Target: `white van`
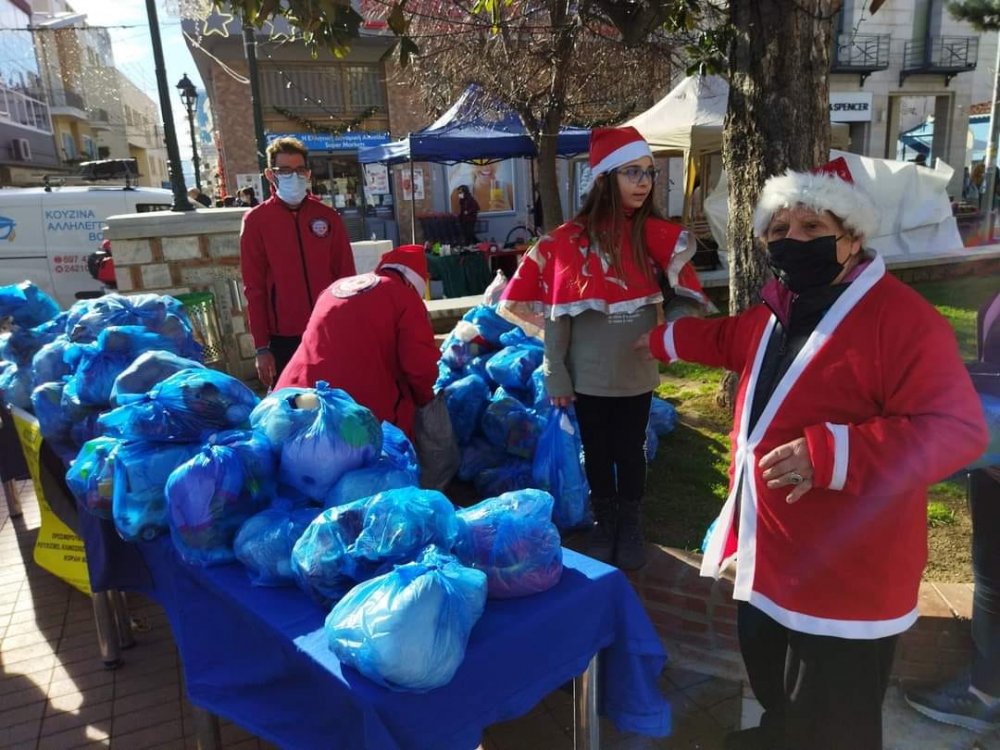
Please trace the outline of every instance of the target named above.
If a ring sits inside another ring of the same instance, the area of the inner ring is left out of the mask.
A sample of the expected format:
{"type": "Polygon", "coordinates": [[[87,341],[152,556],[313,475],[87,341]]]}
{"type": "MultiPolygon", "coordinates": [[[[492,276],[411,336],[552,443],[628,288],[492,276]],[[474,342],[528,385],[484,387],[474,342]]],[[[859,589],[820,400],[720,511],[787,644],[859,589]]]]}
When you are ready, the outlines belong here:
{"type": "Polygon", "coordinates": [[[0,188],[0,286],[30,280],[56,298],[62,308],[68,308],[76,301],[78,293],[99,292],[102,285],[89,275],[86,258],[100,246],[105,219],[112,215],[169,210],[174,202],[172,192],[166,189],[138,187],[65,186],[46,188],[0,188]]]}

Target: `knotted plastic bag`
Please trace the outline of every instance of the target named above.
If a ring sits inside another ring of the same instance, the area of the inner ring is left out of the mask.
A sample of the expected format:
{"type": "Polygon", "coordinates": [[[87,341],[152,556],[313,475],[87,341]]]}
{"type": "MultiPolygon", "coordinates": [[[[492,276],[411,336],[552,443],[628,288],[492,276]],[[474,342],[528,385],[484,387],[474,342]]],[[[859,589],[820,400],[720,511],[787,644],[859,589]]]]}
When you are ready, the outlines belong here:
{"type": "Polygon", "coordinates": [[[269,395],[254,411],[250,419],[254,428],[266,435],[274,450],[280,454],[279,481],[308,497],[322,502],[340,477],[347,472],[375,461],[382,451],[382,431],[380,423],[370,410],[358,404],[342,389],[330,388],[326,381],[318,381],[315,389],[285,388],[269,395]]]}
{"type": "Polygon", "coordinates": [[[77,345],[70,342],[68,336],[60,335],[50,342],[41,347],[35,354],[32,360],[31,365],[33,384],[37,387],[45,383],[60,381],[65,377],[72,375],[75,366],[70,363],[78,360],[77,345]]]}
{"type": "Polygon", "coordinates": [[[28,411],[32,410],[31,397],[32,390],[31,383],[31,374],[30,367],[21,368],[11,363],[0,372],[0,395],[8,406],[21,408],[28,411]]]}
{"type": "Polygon", "coordinates": [[[481,339],[494,348],[500,348],[500,337],[514,328],[513,324],[498,315],[495,308],[484,304],[471,308],[461,319],[474,325],[481,339]]]}
{"type": "Polygon", "coordinates": [[[383,437],[381,458],[397,468],[419,474],[420,469],[415,448],[404,432],[391,422],[383,421],[381,426],[383,437]]]}
{"type": "Polygon", "coordinates": [[[167,531],[168,525],[165,486],[173,470],[199,452],[201,444],[182,443],[170,444],[143,442],[123,442],[114,456],[112,513],[115,526],[121,537],[127,541],[150,540],[167,531]]]}
{"type": "Polygon", "coordinates": [[[653,397],[651,400],[651,404],[649,420],[649,425],[658,437],[665,436],[675,429],[678,419],[677,413],[675,407],[669,402],[659,398],[653,397]]]}
{"type": "Polygon", "coordinates": [[[560,535],[552,520],[554,500],[548,492],[532,489],[527,489],[507,493],[458,511],[460,530],[454,553],[464,565],[486,572],[490,598],[511,598],[542,592],[557,584],[562,574],[562,552],[560,535]]]}
{"type": "Polygon", "coordinates": [[[244,565],[253,584],[260,586],[273,586],[294,585],[295,581],[291,567],[291,556],[293,545],[321,511],[314,507],[293,508],[289,505],[266,509],[246,520],[237,533],[233,545],[236,558],[244,565]]]}
{"type": "Polygon", "coordinates": [[[554,409],[539,440],[533,463],[532,474],[535,486],[550,492],[555,502],[552,517],[557,527],[562,530],[575,528],[586,524],[589,519],[589,489],[581,459],[582,446],[578,425],[567,409],[554,409]]]}
{"type": "Polygon", "coordinates": [[[72,421],[68,418],[61,405],[65,381],[43,383],[32,391],[31,400],[33,410],[39,424],[39,428],[43,437],[50,442],[64,444],[70,442],[70,431],[72,427],[72,421]]]}
{"type": "Polygon", "coordinates": [[[116,438],[98,437],[86,442],[82,447],[66,473],[66,483],[73,495],[88,512],[100,518],[112,519],[112,498],[114,463],[116,454],[122,442],[116,438]]]}
{"type": "Polygon", "coordinates": [[[250,415],[259,399],[243,382],[224,373],[207,368],[177,372],[157,385],[140,399],[101,415],[99,423],[105,434],[129,440],[145,440],[163,442],[203,441],[214,432],[247,427],[250,415]]]}
{"type": "Polygon", "coordinates": [[[418,472],[400,469],[383,457],[373,465],[348,471],[339,478],[324,501],[324,507],[331,507],[370,497],[388,490],[417,486],[419,482],[418,472]]]}
{"type": "Polygon", "coordinates": [[[541,365],[545,350],[538,346],[525,344],[525,345],[508,346],[500,351],[487,362],[486,369],[492,379],[500,385],[522,391],[530,388],[532,372],[541,365]]]}
{"type": "Polygon", "coordinates": [[[192,359],[180,356],[168,350],[150,350],[139,355],[115,378],[110,395],[110,402],[114,407],[139,400],[158,383],[178,372],[189,369],[204,369],[204,365],[192,359]]]}
{"type": "Polygon", "coordinates": [[[372,497],[328,509],[319,516],[296,543],[292,556],[294,573],[300,586],[320,602],[337,600],[355,583],[385,572],[394,564],[414,559],[419,550],[430,544],[436,544],[445,549],[451,549],[458,532],[458,523],[454,508],[448,499],[438,491],[404,488],[384,492],[372,497]]]}
{"type": "Polygon", "coordinates": [[[490,399],[490,391],[485,381],[477,375],[468,375],[447,386],[443,391],[455,436],[460,446],[466,444],[478,429],[480,421],[490,399]]]}
{"type": "Polygon", "coordinates": [[[502,463],[496,467],[485,469],[474,478],[474,486],[481,497],[494,497],[512,491],[534,487],[534,480],[532,474],[532,461],[513,457],[508,455],[502,463]]]}
{"type": "Polygon", "coordinates": [[[512,455],[529,459],[535,453],[541,431],[541,424],[536,414],[519,401],[502,395],[491,400],[483,414],[481,424],[483,433],[489,442],[512,455]]]}
{"type": "Polygon", "coordinates": [[[461,463],[457,475],[459,479],[466,482],[473,481],[479,474],[485,470],[494,468],[502,464],[508,457],[504,449],[493,445],[485,439],[476,437],[472,439],[462,450],[461,463]]]}
{"type": "Polygon", "coordinates": [[[471,630],[484,611],[487,589],[485,573],[463,566],[453,557],[431,546],[414,562],[399,566],[391,572],[355,587],[328,615],[324,626],[330,648],[342,663],[353,667],[373,681],[395,690],[426,691],[448,684],[462,663],[471,630]]]}
{"type": "Polygon", "coordinates": [[[30,328],[44,323],[56,317],[59,313],[58,304],[51,297],[35,284],[29,281],[0,287],[0,318],[12,317],[15,324],[21,327],[30,328]]]}
{"type": "Polygon", "coordinates": [[[40,329],[24,328],[19,327],[0,335],[0,359],[12,362],[20,366],[30,370],[35,355],[44,346],[54,341],[57,337],[57,333],[53,331],[45,332],[40,329]]]}
{"type": "Polygon", "coordinates": [[[238,452],[229,445],[209,444],[193,457],[175,469],[170,475],[165,487],[169,513],[168,518],[171,536],[182,559],[189,564],[205,566],[230,562],[236,559],[232,547],[236,534],[246,520],[262,509],[262,501],[253,494],[248,486],[247,471],[238,452]]]}

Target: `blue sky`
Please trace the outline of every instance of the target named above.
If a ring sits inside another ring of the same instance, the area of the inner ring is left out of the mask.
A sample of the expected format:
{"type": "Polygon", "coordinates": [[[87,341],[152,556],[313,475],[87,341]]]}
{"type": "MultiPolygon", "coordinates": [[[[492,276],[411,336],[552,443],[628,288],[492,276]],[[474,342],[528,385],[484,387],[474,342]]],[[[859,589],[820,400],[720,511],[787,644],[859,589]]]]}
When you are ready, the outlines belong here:
{"type": "MultiPolygon", "coordinates": [[[[87,24],[94,26],[123,26],[128,28],[109,28],[116,66],[159,105],[159,101],[145,0],[68,0],[76,12],[87,13],[87,24]]],[[[186,73],[199,89],[203,89],[203,85],[183,37],[179,18],[170,16],[164,8],[162,0],[157,0],[157,9],[161,40],[163,45],[167,80],[172,96],[171,102],[185,174],[194,173],[190,161],[191,151],[187,119],[175,85],[186,73]]]]}

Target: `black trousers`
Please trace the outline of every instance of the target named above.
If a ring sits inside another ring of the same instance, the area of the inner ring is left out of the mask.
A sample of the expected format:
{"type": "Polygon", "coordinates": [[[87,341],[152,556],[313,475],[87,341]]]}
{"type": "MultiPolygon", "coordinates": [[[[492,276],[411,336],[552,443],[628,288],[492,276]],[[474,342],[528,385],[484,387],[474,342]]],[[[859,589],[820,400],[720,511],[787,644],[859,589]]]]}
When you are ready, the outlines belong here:
{"type": "Polygon", "coordinates": [[[971,671],[971,684],[992,697],[1000,697],[1000,470],[994,469],[992,475],[983,468],[970,473],[969,499],[973,530],[972,553],[975,584],[972,615],[972,631],[974,650],[971,671]]]}
{"type": "Polygon", "coordinates": [[[754,694],[765,710],[760,724],[769,750],[882,750],[882,705],[890,674],[897,636],[868,640],[847,639],[801,633],[786,628],[752,605],[740,601],[738,608],[738,628],[741,650],[754,694]]]}
{"type": "Polygon", "coordinates": [[[616,496],[621,499],[639,501],[644,494],[647,468],[644,454],[646,427],[648,423],[652,392],[629,397],[604,397],[576,394],[575,409],[580,428],[585,460],[585,469],[592,496],[596,498],[611,498],[616,496]]]}
{"type": "Polygon", "coordinates": [[[294,354],[301,342],[301,336],[282,336],[272,335],[270,338],[270,348],[275,360],[276,368],[275,383],[280,376],[294,354]]]}

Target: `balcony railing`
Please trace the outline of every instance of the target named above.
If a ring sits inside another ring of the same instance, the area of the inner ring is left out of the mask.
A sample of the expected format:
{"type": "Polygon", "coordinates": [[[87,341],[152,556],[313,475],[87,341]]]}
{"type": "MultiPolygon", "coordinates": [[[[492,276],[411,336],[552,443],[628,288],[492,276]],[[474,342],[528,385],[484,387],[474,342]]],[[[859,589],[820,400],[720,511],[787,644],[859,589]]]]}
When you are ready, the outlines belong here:
{"type": "Polygon", "coordinates": [[[859,74],[862,86],[867,77],[873,72],[887,69],[889,65],[890,35],[886,34],[844,34],[837,37],[831,63],[831,73],[859,74]]]}
{"type": "Polygon", "coordinates": [[[5,120],[46,133],[52,133],[52,128],[48,104],[18,91],[4,86],[0,83],[0,120],[5,120]]]}
{"type": "Polygon", "coordinates": [[[907,76],[917,74],[944,74],[946,87],[954,75],[976,69],[977,62],[979,38],[969,36],[938,36],[925,40],[916,40],[905,43],[903,64],[900,76],[900,86],[907,76]]]}
{"type": "Polygon", "coordinates": [[[53,89],[49,96],[50,106],[54,108],[72,108],[81,111],[86,111],[86,103],[84,97],[80,94],[72,90],[64,89],[53,89]]]}

